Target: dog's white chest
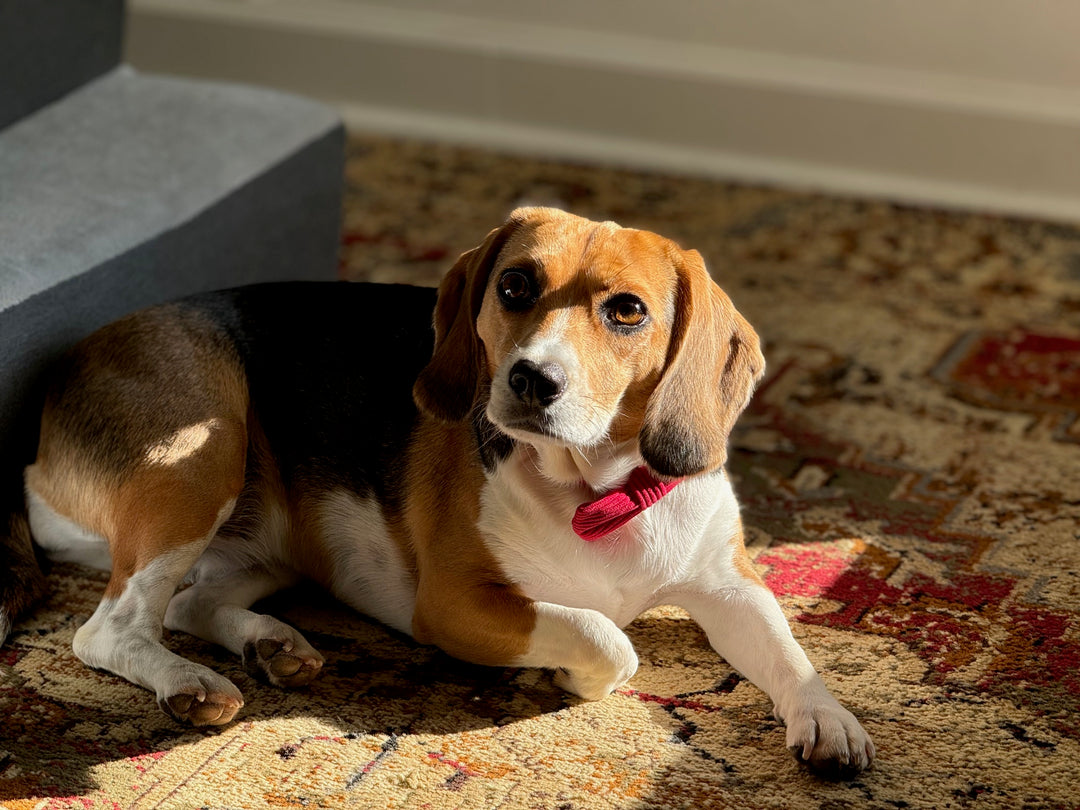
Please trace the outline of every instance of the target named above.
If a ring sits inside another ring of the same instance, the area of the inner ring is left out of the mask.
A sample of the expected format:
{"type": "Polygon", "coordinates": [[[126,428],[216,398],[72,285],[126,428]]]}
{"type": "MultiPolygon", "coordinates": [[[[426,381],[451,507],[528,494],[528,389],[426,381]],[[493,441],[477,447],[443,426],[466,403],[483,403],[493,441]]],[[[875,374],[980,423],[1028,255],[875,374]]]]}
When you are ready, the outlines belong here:
{"type": "Polygon", "coordinates": [[[713,541],[726,542],[738,531],[738,510],[727,480],[721,475],[685,482],[621,528],[598,540],[585,541],[570,526],[575,510],[588,496],[583,488],[561,486],[545,480],[526,462],[512,458],[489,477],[482,496],[480,530],[504,573],[531,599],[600,611],[623,627],[649,607],[662,603],[665,590],[694,579],[699,562],[708,556],[713,541]]]}

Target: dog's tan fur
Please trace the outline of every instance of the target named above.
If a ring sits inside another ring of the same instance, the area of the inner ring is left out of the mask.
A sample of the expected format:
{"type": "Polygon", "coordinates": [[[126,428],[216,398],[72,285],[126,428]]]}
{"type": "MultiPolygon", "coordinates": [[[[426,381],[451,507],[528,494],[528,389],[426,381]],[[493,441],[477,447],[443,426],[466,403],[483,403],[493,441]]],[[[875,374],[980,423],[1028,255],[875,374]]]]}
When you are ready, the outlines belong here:
{"type": "Polygon", "coordinates": [[[481,664],[506,665],[525,651],[536,620],[532,605],[509,581],[475,530],[479,516],[483,473],[469,449],[473,442],[462,426],[430,422],[423,425],[409,460],[409,496],[404,517],[415,548],[417,577],[416,606],[412,621],[414,637],[422,643],[434,644],[452,655],[481,664]],[[438,452],[450,461],[448,465],[431,465],[432,452],[438,452]]]}
{"type": "Polygon", "coordinates": [[[200,324],[188,322],[166,311],[142,318],[136,326],[130,317],[104,329],[87,340],[86,351],[74,360],[62,389],[53,389],[44,409],[37,460],[26,472],[27,487],[63,517],[106,539],[114,565],[106,596],[120,595],[128,578],[174,546],[199,541],[211,531],[230,502],[234,502],[243,487],[246,451],[247,391],[235,361],[204,339],[200,324]],[[159,402],[159,392],[176,387],[175,377],[212,389],[215,395],[210,403],[159,402]],[[139,411],[140,418],[126,420],[119,436],[105,419],[94,425],[95,415],[115,408],[139,411]],[[194,424],[206,434],[198,444],[182,445],[194,424]],[[84,447],[89,421],[98,443],[93,447],[84,447]],[[174,348],[168,357],[159,354],[161,345],[174,348]]]}

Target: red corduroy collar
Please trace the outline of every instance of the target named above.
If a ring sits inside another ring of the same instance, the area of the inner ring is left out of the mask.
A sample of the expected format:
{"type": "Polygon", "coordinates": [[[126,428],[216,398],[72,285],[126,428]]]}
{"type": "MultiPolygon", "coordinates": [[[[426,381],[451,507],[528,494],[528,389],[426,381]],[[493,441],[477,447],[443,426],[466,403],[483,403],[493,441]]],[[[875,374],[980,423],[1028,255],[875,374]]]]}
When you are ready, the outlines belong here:
{"type": "Polygon", "coordinates": [[[682,479],[666,482],[658,480],[642,465],[632,471],[626,483],[593,501],[585,503],[578,507],[572,522],[573,529],[583,540],[590,541],[601,539],[624,525],[637,515],[657,502],[674,488],[682,479]]]}

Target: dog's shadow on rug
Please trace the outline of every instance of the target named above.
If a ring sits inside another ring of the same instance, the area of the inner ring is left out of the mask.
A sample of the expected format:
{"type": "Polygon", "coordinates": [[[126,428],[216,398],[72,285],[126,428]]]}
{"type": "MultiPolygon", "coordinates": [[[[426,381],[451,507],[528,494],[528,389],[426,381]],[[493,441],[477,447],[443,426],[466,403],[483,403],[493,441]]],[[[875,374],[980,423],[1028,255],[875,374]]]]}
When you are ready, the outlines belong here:
{"type": "MultiPolygon", "coordinates": [[[[159,757],[217,738],[227,746],[238,724],[250,726],[244,739],[265,732],[285,757],[291,745],[301,745],[308,727],[349,739],[359,736],[432,736],[482,733],[555,713],[581,703],[552,683],[551,673],[533,669],[507,669],[468,665],[367,619],[315,589],[301,588],[285,591],[255,607],[292,624],[327,658],[323,671],[308,687],[287,690],[262,683],[248,675],[237,655],[185,634],[165,632],[165,645],[179,655],[209,667],[236,682],[246,703],[234,723],[222,728],[192,728],[175,722],[158,708],[151,693],[107,673],[89,670],[71,653],[70,640],[76,628],[90,616],[105,576],[74,566],[58,566],[50,578],[55,586],[46,603],[13,637],[8,656],[15,662],[6,678],[0,706],[6,714],[0,745],[0,801],[29,797],[79,796],[101,788],[94,773],[101,764],[122,762],[135,779],[159,757]]],[[[691,620],[655,619],[634,624],[628,631],[643,660],[676,661],[680,667],[725,667],[709,648],[703,633],[691,620]]]]}
{"type": "Polygon", "coordinates": [[[552,683],[550,675],[537,670],[523,670],[472,665],[453,658],[434,647],[425,646],[355,612],[317,590],[300,588],[280,594],[257,607],[294,625],[327,658],[322,672],[309,686],[299,690],[283,690],[247,679],[239,685],[247,697],[243,719],[270,719],[283,711],[314,714],[354,730],[371,733],[449,734],[500,726],[558,711],[577,701],[552,683]]]}
{"type": "Polygon", "coordinates": [[[538,689],[524,689],[519,681],[542,677],[537,673],[470,666],[376,624],[314,589],[299,588],[281,593],[255,608],[292,622],[327,659],[324,669],[308,688],[284,689],[259,682],[246,673],[240,658],[223,649],[183,633],[165,633],[164,644],[176,654],[215,670],[236,683],[246,700],[235,722],[222,728],[193,728],[176,722],[159,709],[152,693],[108,673],[89,669],[70,650],[75,630],[91,616],[108,575],[70,564],[57,564],[50,576],[50,593],[37,610],[20,625],[0,653],[0,756],[0,802],[26,798],[78,796],[100,788],[93,772],[99,764],[121,761],[129,765],[135,778],[164,753],[220,736],[223,741],[237,724],[313,718],[318,726],[339,728],[341,734],[420,733],[447,734],[507,724],[562,708],[566,696],[549,682],[538,689]]]}

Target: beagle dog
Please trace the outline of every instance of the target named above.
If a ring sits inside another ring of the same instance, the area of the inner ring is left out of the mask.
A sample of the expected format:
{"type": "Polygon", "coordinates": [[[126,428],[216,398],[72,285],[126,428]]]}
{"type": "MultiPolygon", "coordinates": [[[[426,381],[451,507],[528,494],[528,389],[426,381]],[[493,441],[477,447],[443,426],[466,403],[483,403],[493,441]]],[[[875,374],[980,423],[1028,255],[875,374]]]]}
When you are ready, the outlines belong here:
{"type": "Polygon", "coordinates": [[[318,674],[325,660],[295,628],[250,609],[253,603],[303,578],[314,580],[350,606],[455,657],[481,665],[550,668],[558,685],[586,700],[600,700],[633,676],[639,661],[623,627],[652,605],[680,605],[703,627],[716,651],[772,698],[790,748],[811,766],[850,775],[870,765],[875,747],[856,719],[828,692],[745,553],[739,510],[724,466],[728,434],[764,371],[758,337],[706,271],[701,256],[655,234],[542,208],[522,208],[455,263],[437,290],[395,285],[282,283],[207,293],[130,315],[85,339],[65,359],[47,398],[36,461],[25,472],[26,515],[33,538],[52,558],[98,566],[112,572],[99,606],[73,638],[80,660],[152,690],[164,712],[195,725],[228,724],[244,703],[231,681],[164,648],[161,628],[193,634],[241,655],[246,670],[278,686],[303,686],[318,674]]]}

